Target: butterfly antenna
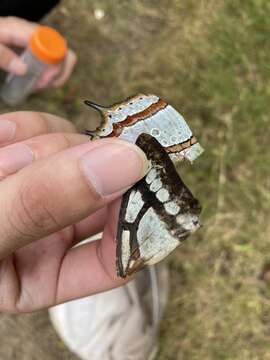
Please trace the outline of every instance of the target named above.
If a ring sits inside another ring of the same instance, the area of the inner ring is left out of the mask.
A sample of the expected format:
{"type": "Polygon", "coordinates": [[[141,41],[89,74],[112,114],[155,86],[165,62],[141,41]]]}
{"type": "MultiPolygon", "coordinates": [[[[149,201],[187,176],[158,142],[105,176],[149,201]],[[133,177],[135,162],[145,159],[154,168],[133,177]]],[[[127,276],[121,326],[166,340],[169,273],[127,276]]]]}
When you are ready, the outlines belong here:
{"type": "Polygon", "coordinates": [[[88,100],[85,100],[84,103],[85,104],[88,106],[89,106],[95,109],[96,110],[101,112],[105,110],[106,109],[108,109],[108,107],[103,106],[88,100]]]}
{"type": "Polygon", "coordinates": [[[94,131],[86,130],[85,129],[84,134],[91,137],[92,139],[96,134],[96,132],[94,131]]]}

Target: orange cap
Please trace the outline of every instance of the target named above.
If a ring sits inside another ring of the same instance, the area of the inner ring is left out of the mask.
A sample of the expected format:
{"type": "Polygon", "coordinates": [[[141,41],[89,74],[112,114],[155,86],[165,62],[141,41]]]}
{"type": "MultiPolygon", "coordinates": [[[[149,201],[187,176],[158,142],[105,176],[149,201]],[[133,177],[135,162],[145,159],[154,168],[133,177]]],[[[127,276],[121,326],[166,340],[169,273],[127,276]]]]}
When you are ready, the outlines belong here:
{"type": "Polygon", "coordinates": [[[54,64],[59,62],[64,59],[67,51],[67,47],[65,39],[54,29],[46,26],[39,26],[34,32],[31,36],[29,46],[33,54],[40,60],[46,63],[50,64],[54,64]]]}

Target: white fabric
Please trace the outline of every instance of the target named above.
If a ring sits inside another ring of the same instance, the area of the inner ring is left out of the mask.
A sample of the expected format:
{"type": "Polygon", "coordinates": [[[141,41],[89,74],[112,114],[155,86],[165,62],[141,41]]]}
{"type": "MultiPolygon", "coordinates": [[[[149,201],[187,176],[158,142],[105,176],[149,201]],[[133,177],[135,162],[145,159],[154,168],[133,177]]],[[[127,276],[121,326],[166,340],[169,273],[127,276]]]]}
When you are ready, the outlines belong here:
{"type": "Polygon", "coordinates": [[[156,329],[147,324],[145,316],[139,302],[135,283],[134,281],[125,286],[85,298],[69,302],[50,309],[50,316],[54,326],[63,340],[71,350],[84,360],[146,360],[153,349],[153,345],[155,338],[156,329]]]}

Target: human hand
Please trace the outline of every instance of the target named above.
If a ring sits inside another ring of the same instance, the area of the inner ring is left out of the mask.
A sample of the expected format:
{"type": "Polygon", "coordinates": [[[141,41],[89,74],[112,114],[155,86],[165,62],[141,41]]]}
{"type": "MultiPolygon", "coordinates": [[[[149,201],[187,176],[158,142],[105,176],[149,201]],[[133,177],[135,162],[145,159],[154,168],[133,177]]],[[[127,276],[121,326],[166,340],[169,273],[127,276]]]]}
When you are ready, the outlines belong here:
{"type": "Polygon", "coordinates": [[[109,289],[123,284],[125,280],[117,278],[115,266],[115,238],[120,202],[119,197],[134,183],[144,176],[147,165],[147,161],[142,151],[134,145],[117,139],[107,139],[90,142],[85,135],[76,134],[74,126],[66,120],[52,115],[29,112],[17,112],[0,115],[0,196],[1,200],[0,223],[0,311],[15,312],[28,312],[47,307],[76,298],[109,289]],[[74,247],[78,242],[104,230],[101,240],[74,247]]]}
{"type": "MultiPolygon", "coordinates": [[[[14,17],[0,17],[0,68],[10,73],[18,75],[24,75],[27,71],[27,66],[20,58],[9,46],[14,46],[22,48],[26,48],[33,32],[39,24],[30,22],[26,20],[14,17]]],[[[36,86],[37,89],[48,87],[60,87],[69,79],[77,60],[76,54],[69,48],[65,59],[61,64],[51,65],[44,73],[36,86]]]]}

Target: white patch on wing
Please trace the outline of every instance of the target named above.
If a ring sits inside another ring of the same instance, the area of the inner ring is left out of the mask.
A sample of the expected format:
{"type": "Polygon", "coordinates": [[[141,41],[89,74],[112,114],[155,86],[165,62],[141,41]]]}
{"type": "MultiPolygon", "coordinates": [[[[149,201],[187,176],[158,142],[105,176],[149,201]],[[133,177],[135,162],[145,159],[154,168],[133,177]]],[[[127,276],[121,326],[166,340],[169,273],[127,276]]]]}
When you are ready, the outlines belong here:
{"type": "Polygon", "coordinates": [[[182,161],[185,157],[185,155],[181,152],[174,152],[176,153],[171,153],[169,154],[170,158],[173,162],[175,165],[178,162],[182,161]]]}
{"type": "Polygon", "coordinates": [[[112,110],[109,110],[108,113],[112,122],[112,123],[116,123],[121,122],[125,120],[127,116],[131,116],[145,110],[146,109],[153,104],[159,101],[159,97],[158,97],[154,95],[142,95],[132,99],[126,103],[121,104],[116,108],[112,110]]]}
{"type": "Polygon", "coordinates": [[[144,120],[149,134],[157,138],[157,139],[161,144],[163,146],[170,146],[178,144],[187,140],[192,136],[192,132],[184,119],[172,106],[168,105],[163,109],[162,109],[152,116],[144,120]],[[160,134],[159,132],[157,137],[154,132],[153,129],[160,129],[160,134]]]}
{"type": "Polygon", "coordinates": [[[172,131],[173,135],[177,136],[177,142],[183,142],[187,140],[192,136],[192,132],[185,120],[183,116],[171,106],[169,104],[166,108],[167,110],[167,114],[168,122],[171,122],[172,126],[174,123],[174,131],[172,131]]]}
{"type": "Polygon", "coordinates": [[[150,170],[147,175],[145,179],[147,183],[148,184],[149,184],[155,179],[157,175],[157,172],[154,168],[150,170]]]}
{"type": "MultiPolygon", "coordinates": [[[[163,147],[176,145],[188,140],[192,136],[192,132],[181,114],[176,111],[172,106],[168,105],[165,108],[160,110],[152,116],[141,121],[138,121],[131,126],[125,127],[119,137],[130,142],[135,143],[138,137],[142,133],[147,133],[156,138],[163,147]]],[[[190,149],[185,149],[185,153],[179,155],[182,155],[191,161],[195,160],[201,153],[203,151],[199,143],[192,145],[190,149]]]]}
{"type": "Polygon", "coordinates": [[[158,178],[157,178],[151,182],[150,187],[150,191],[155,192],[156,192],[162,187],[162,183],[160,179],[158,178]]]}
{"type": "Polygon", "coordinates": [[[103,127],[101,127],[101,129],[97,131],[99,132],[97,132],[100,137],[105,137],[112,133],[113,129],[113,127],[111,121],[107,121],[109,122],[103,127]]]}
{"type": "Polygon", "coordinates": [[[178,224],[182,226],[185,230],[192,232],[196,231],[200,226],[199,222],[199,218],[198,215],[196,215],[187,213],[185,214],[181,214],[177,216],[176,220],[178,224]]]}
{"type": "Polygon", "coordinates": [[[191,162],[193,162],[197,157],[201,155],[204,150],[203,149],[199,143],[196,143],[194,144],[188,148],[183,150],[181,153],[183,153],[183,156],[186,158],[191,162]]]}
{"type": "Polygon", "coordinates": [[[125,220],[130,223],[133,223],[136,219],[138,215],[144,204],[143,200],[142,199],[141,194],[139,191],[135,192],[136,191],[132,191],[129,197],[125,215],[125,220]]]}
{"type": "Polygon", "coordinates": [[[177,145],[178,141],[179,141],[177,136],[173,135],[170,137],[170,142],[172,143],[176,143],[177,145]]]}
{"type": "Polygon", "coordinates": [[[128,265],[129,260],[130,256],[130,232],[127,230],[123,230],[121,236],[121,260],[124,271],[125,271],[128,265]]]}
{"type": "Polygon", "coordinates": [[[140,255],[149,265],[154,264],[158,262],[164,258],[179,245],[179,240],[171,235],[171,233],[167,230],[166,226],[160,219],[153,209],[154,208],[149,208],[140,221],[138,228],[137,235],[137,239],[139,244],[140,250],[140,255]]]}
{"type": "Polygon", "coordinates": [[[130,266],[128,266],[130,270],[131,268],[132,270],[133,265],[134,267],[135,261],[136,260],[131,260],[128,265],[130,266]]]}
{"type": "Polygon", "coordinates": [[[202,154],[204,150],[199,143],[195,143],[189,147],[180,151],[181,152],[170,153],[169,155],[171,159],[174,163],[176,163],[184,159],[184,158],[188,160],[192,163],[198,157],[202,154]]]}
{"type": "Polygon", "coordinates": [[[119,138],[130,142],[135,143],[140,134],[145,133],[149,133],[149,129],[147,128],[144,120],[142,121],[138,121],[134,124],[131,126],[124,127],[121,134],[120,134],[119,138]]]}
{"type": "Polygon", "coordinates": [[[161,133],[159,129],[158,128],[155,128],[151,129],[151,131],[150,135],[151,135],[156,138],[160,136],[161,133]]]}
{"type": "Polygon", "coordinates": [[[180,208],[175,202],[171,201],[167,203],[166,202],[164,206],[167,213],[171,215],[177,215],[179,213],[180,209],[180,208]]]}
{"type": "Polygon", "coordinates": [[[156,194],[157,199],[161,202],[163,203],[169,200],[169,194],[168,190],[167,190],[163,188],[161,188],[156,194]]]}

